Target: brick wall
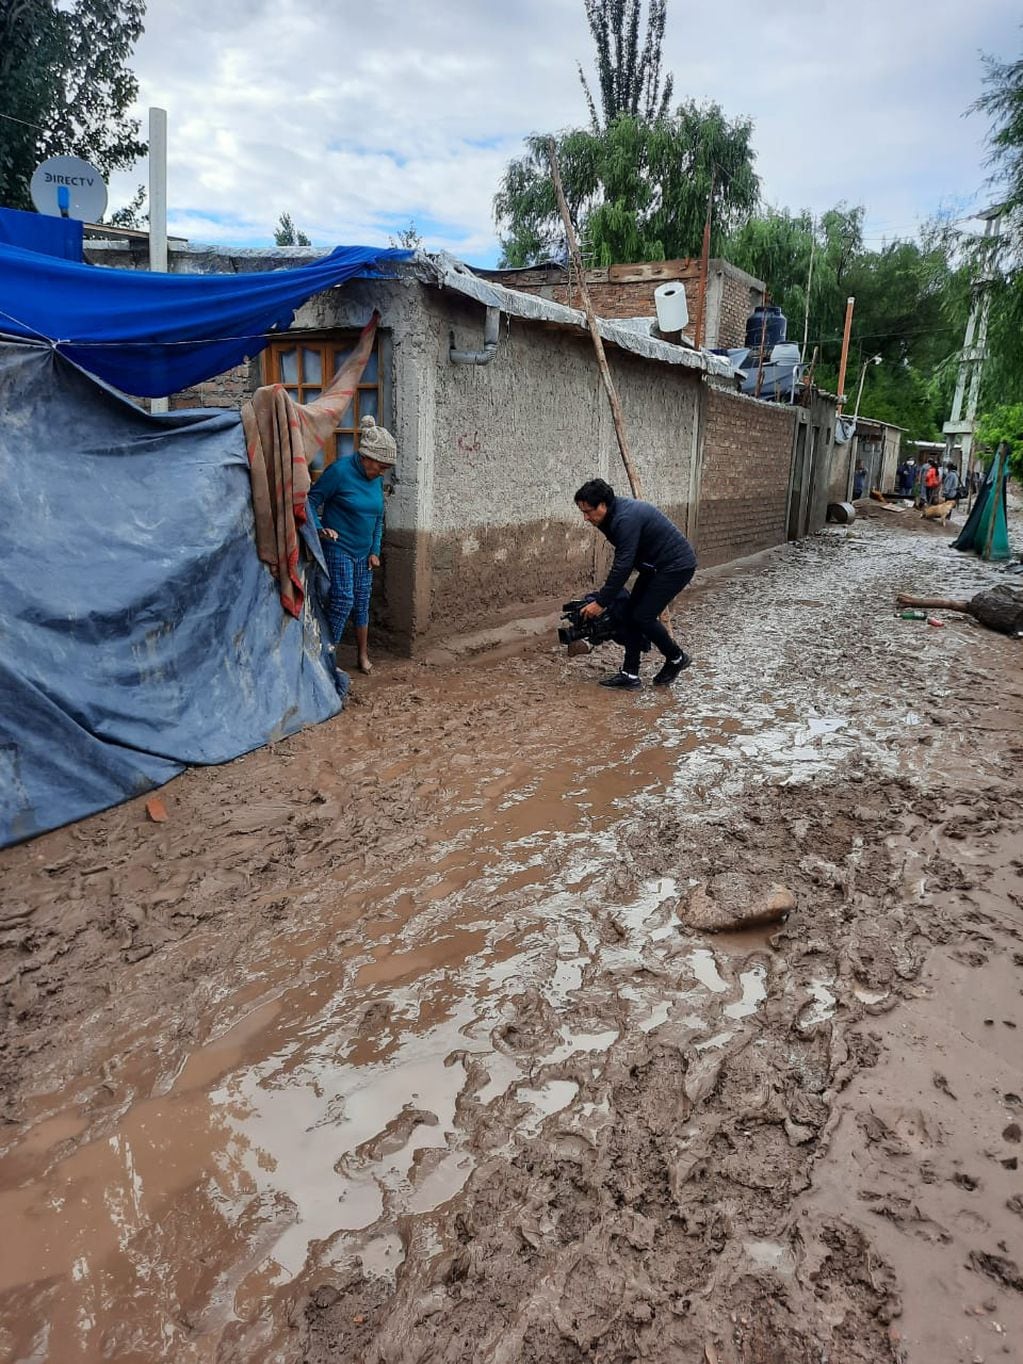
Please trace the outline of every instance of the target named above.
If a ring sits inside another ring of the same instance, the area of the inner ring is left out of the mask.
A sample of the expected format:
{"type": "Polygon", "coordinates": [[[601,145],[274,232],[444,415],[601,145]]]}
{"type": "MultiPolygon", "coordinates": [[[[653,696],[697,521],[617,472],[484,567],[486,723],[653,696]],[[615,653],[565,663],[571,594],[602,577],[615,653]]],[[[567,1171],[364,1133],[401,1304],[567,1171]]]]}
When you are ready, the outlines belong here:
{"type": "Polygon", "coordinates": [[[169,405],[171,410],[202,408],[224,408],[239,409],[261,383],[260,363],[258,359],[237,366],[200,384],[170,396],[169,405]]]}
{"type": "MultiPolygon", "coordinates": [[[[594,311],[600,317],[610,319],[655,316],[654,292],[661,280],[631,281],[619,283],[588,280],[587,286],[594,311]]],[[[583,307],[578,289],[564,284],[541,283],[524,285],[515,280],[513,287],[521,291],[536,294],[553,301],[577,308],[583,307]]],[[[686,330],[691,333],[697,305],[697,282],[695,278],[683,277],[691,326],[686,330]]]]}
{"type": "Polygon", "coordinates": [[[709,566],[754,553],[785,541],[789,481],[796,416],[793,409],[751,399],[719,389],[709,388],[705,391],[703,453],[695,540],[700,563],[709,566]]]}
{"type": "MultiPolygon", "coordinates": [[[[655,316],[654,292],[663,282],[679,280],[684,284],[690,321],[686,334],[691,340],[697,313],[700,270],[699,261],[688,259],[620,265],[586,271],[586,283],[595,312],[605,319],[655,316]]],[[[763,300],[763,284],[722,260],[710,261],[706,309],[704,344],[718,348],[740,347],[744,344],[746,321],[753,308],[763,300]]],[[[578,287],[570,287],[560,267],[544,267],[508,275],[497,272],[480,271],[522,292],[533,294],[577,308],[583,307],[578,287]]]]}

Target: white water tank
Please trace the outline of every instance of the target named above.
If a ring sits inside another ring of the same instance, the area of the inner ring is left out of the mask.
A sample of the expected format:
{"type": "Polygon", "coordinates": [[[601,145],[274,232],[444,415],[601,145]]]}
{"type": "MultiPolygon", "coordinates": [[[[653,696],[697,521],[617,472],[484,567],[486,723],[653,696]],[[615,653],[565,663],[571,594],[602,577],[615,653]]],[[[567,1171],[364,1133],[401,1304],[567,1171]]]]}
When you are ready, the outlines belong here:
{"type": "Polygon", "coordinates": [[[689,317],[684,286],[681,282],[671,282],[660,285],[655,291],[654,298],[659,331],[663,333],[680,332],[688,325],[689,317]]]}

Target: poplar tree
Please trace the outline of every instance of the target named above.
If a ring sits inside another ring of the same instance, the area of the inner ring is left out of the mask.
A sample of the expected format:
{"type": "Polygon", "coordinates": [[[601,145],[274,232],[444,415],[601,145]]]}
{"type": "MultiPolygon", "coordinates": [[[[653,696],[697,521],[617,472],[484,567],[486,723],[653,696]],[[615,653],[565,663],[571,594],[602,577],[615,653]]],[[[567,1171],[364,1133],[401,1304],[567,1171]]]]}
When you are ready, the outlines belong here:
{"type": "Polygon", "coordinates": [[[666,19],[666,0],[650,0],[644,42],[640,48],[641,0],[584,0],[588,25],[596,48],[596,61],[602,120],[581,64],[576,65],[596,134],[609,127],[623,114],[651,122],[668,114],[673,89],[673,78],[669,73],[661,83],[661,51],[666,19]]]}

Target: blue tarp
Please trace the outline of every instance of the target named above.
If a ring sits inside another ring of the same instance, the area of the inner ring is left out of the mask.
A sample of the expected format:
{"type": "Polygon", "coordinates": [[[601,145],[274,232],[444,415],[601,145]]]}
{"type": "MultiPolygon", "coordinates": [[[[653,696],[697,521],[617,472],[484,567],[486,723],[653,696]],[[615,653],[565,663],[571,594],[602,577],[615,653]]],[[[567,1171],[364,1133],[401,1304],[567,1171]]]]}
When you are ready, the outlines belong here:
{"type": "Polygon", "coordinates": [[[265,347],[269,330],[289,328],[296,308],[312,295],[357,276],[371,275],[382,266],[412,257],[410,251],[363,247],[340,247],[323,259],[297,268],[236,275],[153,274],[142,271],[114,270],[59,260],[15,247],[0,245],[0,330],[14,335],[56,342],[61,353],[125,394],[154,397],[178,392],[233,367],[265,347]]]}
{"type": "Polygon", "coordinates": [[[83,261],[83,226],[82,221],[0,207],[0,244],[22,248],[38,253],[78,262],[83,261]]]}
{"type": "Polygon", "coordinates": [[[340,706],[311,591],[300,620],[282,612],[275,581],[256,555],[247,458],[239,413],[220,411],[151,416],[97,383],[43,344],[0,340],[0,787],[0,847],[109,806],[165,782],[189,764],[218,763],[336,714],[340,706]]]}

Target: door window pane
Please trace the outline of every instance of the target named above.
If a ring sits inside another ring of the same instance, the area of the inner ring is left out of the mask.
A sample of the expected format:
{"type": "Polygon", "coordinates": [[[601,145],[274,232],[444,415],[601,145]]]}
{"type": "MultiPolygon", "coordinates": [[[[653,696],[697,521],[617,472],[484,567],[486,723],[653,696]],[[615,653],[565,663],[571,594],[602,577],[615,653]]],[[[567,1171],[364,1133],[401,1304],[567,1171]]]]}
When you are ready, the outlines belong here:
{"type": "Polygon", "coordinates": [[[321,389],[317,388],[305,388],[303,392],[303,397],[302,402],[309,403],[313,402],[321,396],[321,389]]]}
{"type": "Polygon", "coordinates": [[[368,414],[378,420],[378,394],[376,389],[360,389],[358,397],[359,401],[359,414],[360,418],[368,414]]]}
{"type": "Polygon", "coordinates": [[[302,372],[303,383],[318,385],[322,382],[322,370],[321,351],[319,347],[307,347],[302,347],[302,372]]]}
{"type": "Polygon", "coordinates": [[[351,433],[340,433],[337,438],[339,455],[345,455],[354,453],[355,448],[354,441],[354,435],[351,433]]]}
{"type": "Polygon", "coordinates": [[[298,384],[298,353],[296,348],[283,349],[277,352],[280,369],[281,382],[285,384],[298,384]]]}

